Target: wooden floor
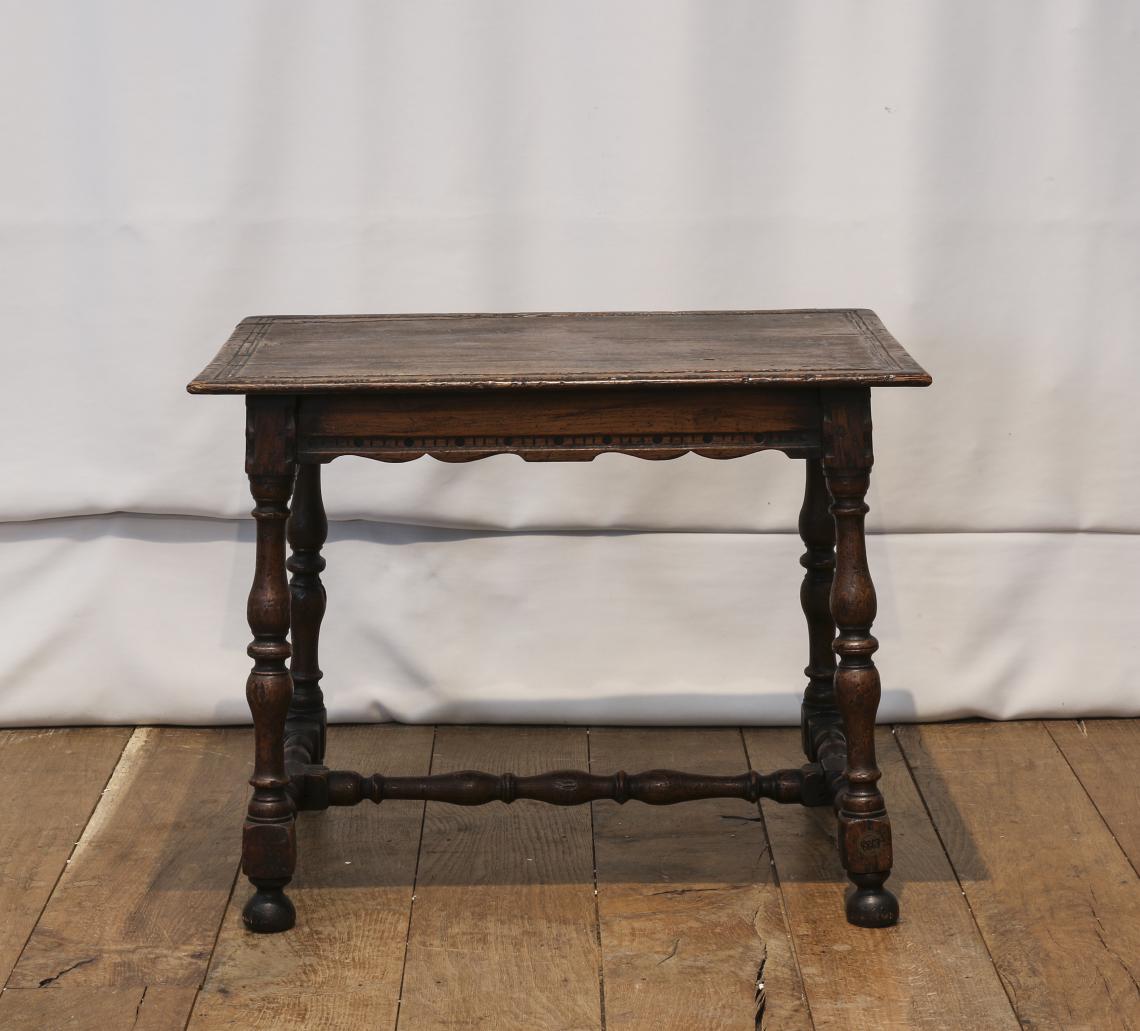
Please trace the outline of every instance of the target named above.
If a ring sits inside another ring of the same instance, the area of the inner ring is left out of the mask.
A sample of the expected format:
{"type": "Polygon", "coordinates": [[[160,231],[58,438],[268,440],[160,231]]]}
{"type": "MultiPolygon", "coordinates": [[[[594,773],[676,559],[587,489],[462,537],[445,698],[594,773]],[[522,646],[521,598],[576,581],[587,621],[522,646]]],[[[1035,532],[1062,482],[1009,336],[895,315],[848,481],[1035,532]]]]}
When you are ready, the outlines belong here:
{"type": "MultiPolygon", "coordinates": [[[[839,1029],[1140,1028],[1140,720],[882,727],[879,737],[883,782],[893,817],[902,923],[886,931],[854,930],[841,918],[844,883],[833,846],[835,820],[827,810],[717,800],[657,809],[635,803],[559,809],[529,802],[472,809],[396,801],[301,816],[296,930],[268,938],[244,934],[238,917],[248,886],[236,877],[252,736],[244,729],[116,728],[0,731],[5,790],[0,799],[0,1028],[6,1029],[490,1029],[839,1029]]],[[[799,765],[798,735],[791,730],[448,727],[334,727],[329,758],[333,766],[407,774],[475,768],[524,773],[560,766],[607,771],[665,766],[712,772],[799,765]]]]}

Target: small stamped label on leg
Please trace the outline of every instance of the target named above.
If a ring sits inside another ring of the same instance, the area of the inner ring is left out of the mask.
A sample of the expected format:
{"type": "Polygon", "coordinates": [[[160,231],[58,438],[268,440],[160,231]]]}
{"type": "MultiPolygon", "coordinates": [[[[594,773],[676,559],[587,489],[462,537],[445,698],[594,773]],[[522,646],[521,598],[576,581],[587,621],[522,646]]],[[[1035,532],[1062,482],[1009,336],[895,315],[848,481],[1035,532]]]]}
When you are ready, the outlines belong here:
{"type": "Polygon", "coordinates": [[[892,850],[889,820],[884,816],[858,819],[840,815],[838,842],[844,868],[853,873],[888,871],[892,867],[892,850]]]}

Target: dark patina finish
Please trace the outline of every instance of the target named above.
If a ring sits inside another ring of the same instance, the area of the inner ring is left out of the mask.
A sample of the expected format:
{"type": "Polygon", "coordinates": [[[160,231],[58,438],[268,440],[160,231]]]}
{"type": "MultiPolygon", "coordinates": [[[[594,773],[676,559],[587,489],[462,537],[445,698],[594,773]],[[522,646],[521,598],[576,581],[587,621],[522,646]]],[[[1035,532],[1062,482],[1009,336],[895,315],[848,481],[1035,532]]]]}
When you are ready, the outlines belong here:
{"type": "Polygon", "coordinates": [[[243,914],[251,931],[276,932],[293,926],[294,909],[284,891],[295,869],[295,812],[388,799],[423,799],[467,805],[527,798],[567,806],[605,799],[662,805],[718,796],[835,806],[839,853],[854,887],[847,897],[847,918],[862,927],[888,926],[898,920],[898,902],[884,886],[892,865],[890,823],[879,787],[873,735],[880,690],[871,628],[877,606],[866,557],[864,522],[872,461],[870,388],[929,385],[930,379],[868,310],[813,311],[264,317],[246,319],[189,389],[191,393],[247,395],[247,470],[257,525],[256,567],[248,608],[253,664],[246,690],[255,725],[254,787],[244,828],[243,869],[256,889],[243,914]],[[419,777],[368,776],[325,768],[326,717],[316,648],[326,600],[321,578],[327,526],[320,489],[320,465],[344,454],[401,462],[427,454],[444,461],[468,461],[507,452],[531,461],[588,460],[607,451],[663,460],[691,452],[711,458],[729,458],[771,449],[806,461],[806,487],[798,525],[805,547],[801,602],[809,628],[809,659],[801,722],[806,763],[800,769],[718,776],[659,770],[601,776],[582,771],[554,771],[536,776],[466,772],[419,777]]]}

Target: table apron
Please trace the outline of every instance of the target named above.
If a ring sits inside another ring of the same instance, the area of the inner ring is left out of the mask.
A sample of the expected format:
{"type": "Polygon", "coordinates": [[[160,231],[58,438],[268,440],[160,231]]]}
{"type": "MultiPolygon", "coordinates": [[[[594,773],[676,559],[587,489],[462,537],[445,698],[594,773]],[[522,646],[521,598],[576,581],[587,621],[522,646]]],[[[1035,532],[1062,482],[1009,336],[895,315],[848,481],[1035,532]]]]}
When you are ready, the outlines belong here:
{"type": "Polygon", "coordinates": [[[406,461],[428,454],[446,461],[467,461],[502,453],[517,454],[527,460],[588,460],[604,452],[626,453],[644,458],[672,458],[690,452],[714,458],[731,458],[761,450],[778,450],[795,457],[817,457],[821,450],[821,397],[816,388],[729,387],[645,388],[608,387],[534,390],[487,390],[425,394],[421,392],[299,396],[296,403],[297,456],[300,461],[327,461],[342,455],[357,455],[385,461],[406,461]]]}

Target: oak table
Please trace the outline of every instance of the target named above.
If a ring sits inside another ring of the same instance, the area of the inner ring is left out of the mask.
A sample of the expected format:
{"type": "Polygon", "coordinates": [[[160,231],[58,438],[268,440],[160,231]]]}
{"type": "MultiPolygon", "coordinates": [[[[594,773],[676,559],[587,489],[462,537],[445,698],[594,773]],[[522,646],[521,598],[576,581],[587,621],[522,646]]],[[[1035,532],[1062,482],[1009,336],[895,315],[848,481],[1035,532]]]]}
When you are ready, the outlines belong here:
{"type": "Polygon", "coordinates": [[[284,891],[295,869],[295,812],[388,799],[420,799],[470,805],[527,798],[566,806],[607,799],[660,805],[717,796],[835,807],[840,858],[854,887],[847,895],[846,919],[865,928],[892,925],[898,918],[898,902],[885,886],[892,864],[890,825],[879,783],[873,736],[881,682],[871,657],[879,645],[870,632],[877,605],[865,553],[864,520],[872,456],[870,388],[929,385],[931,379],[867,309],[787,311],[255,317],[243,320],[212,362],[188,387],[190,393],[246,395],[246,463],[257,525],[255,574],[248,604],[253,666],[245,688],[255,727],[255,768],[243,839],[243,870],[256,890],[242,913],[251,932],[279,932],[294,926],[295,911],[284,891]],[[325,768],[326,716],[316,649],[325,603],[322,549],[328,531],[320,489],[320,465],[345,454],[398,463],[426,455],[453,463],[509,452],[529,461],[579,461],[610,451],[655,460],[691,453],[724,460],[763,450],[777,450],[806,462],[806,487],[798,525],[805,547],[801,602],[810,635],[801,721],[805,763],[801,768],[727,776],[660,770],[606,776],[566,770],[526,777],[470,771],[430,776],[367,776],[325,768]]]}

